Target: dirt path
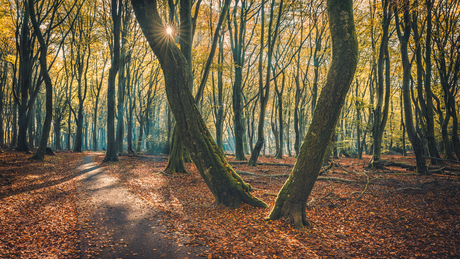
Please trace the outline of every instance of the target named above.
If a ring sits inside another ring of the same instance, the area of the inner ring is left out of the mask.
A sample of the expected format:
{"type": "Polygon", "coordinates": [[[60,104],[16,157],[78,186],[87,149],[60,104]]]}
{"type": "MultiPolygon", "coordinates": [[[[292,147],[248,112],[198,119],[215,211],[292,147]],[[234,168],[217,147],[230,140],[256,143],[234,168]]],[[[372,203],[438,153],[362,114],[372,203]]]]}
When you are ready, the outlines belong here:
{"type": "Polygon", "coordinates": [[[205,249],[205,247],[187,247],[181,243],[177,243],[166,233],[166,229],[159,218],[155,216],[159,212],[141,199],[132,194],[115,178],[109,175],[93,161],[93,156],[89,156],[84,159],[83,163],[77,170],[81,175],[77,184],[78,195],[77,202],[79,213],[79,221],[81,225],[81,258],[199,258],[198,253],[205,249]]]}

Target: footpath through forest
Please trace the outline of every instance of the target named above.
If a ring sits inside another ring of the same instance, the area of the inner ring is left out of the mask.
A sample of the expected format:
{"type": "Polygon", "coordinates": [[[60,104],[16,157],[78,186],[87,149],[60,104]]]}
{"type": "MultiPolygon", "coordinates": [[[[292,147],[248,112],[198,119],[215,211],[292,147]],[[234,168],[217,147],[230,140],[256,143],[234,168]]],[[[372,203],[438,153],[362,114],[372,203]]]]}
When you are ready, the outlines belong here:
{"type": "Polygon", "coordinates": [[[214,198],[192,162],[185,165],[189,174],[170,176],[163,173],[167,163],[167,156],[138,154],[119,156],[120,163],[102,163],[105,154],[92,152],[83,153],[64,151],[56,152],[56,156],[47,156],[45,161],[30,160],[31,155],[12,150],[0,152],[0,258],[196,258],[201,256],[208,258],[454,258],[460,258],[460,166],[456,163],[445,163],[432,169],[433,175],[420,176],[413,172],[416,157],[385,154],[383,168],[367,169],[369,155],[362,159],[346,158],[333,159],[329,168],[318,178],[307,205],[307,217],[312,223],[312,228],[299,230],[292,226],[288,220],[270,221],[265,220],[276,199],[276,194],[282,187],[295,162],[295,158],[276,159],[272,157],[261,157],[259,166],[253,168],[229,155],[227,160],[254,189],[253,194],[268,203],[271,208],[256,208],[242,204],[237,210],[213,205],[214,198]]]}
{"type": "Polygon", "coordinates": [[[81,226],[81,258],[143,258],[204,258],[199,255],[206,247],[191,247],[173,240],[166,230],[158,216],[158,211],[138,197],[133,194],[115,178],[111,176],[93,160],[94,156],[88,156],[83,159],[83,164],[76,170],[75,174],[80,175],[80,179],[77,183],[77,206],[79,213],[79,222],[81,226]]]}

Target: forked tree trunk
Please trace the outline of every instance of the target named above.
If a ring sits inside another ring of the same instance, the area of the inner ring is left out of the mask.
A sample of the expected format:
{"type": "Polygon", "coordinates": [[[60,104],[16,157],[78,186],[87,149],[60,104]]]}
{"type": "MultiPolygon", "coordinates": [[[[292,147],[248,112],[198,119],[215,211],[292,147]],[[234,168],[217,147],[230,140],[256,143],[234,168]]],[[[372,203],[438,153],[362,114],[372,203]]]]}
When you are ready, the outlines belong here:
{"type": "MultiPolygon", "coordinates": [[[[373,157],[371,162],[380,160],[381,154],[381,145],[388,116],[390,95],[390,60],[388,51],[389,33],[389,28],[392,18],[390,2],[389,0],[384,0],[382,4],[383,9],[382,26],[382,37],[379,51],[379,55],[377,65],[377,99],[377,104],[374,110],[373,127],[373,157]],[[385,68],[385,74],[383,73],[385,68]]],[[[374,163],[370,163],[371,166],[374,163]]]]}
{"type": "Polygon", "coordinates": [[[40,44],[40,59],[39,57],[40,65],[40,72],[43,79],[45,83],[46,93],[46,115],[41,138],[39,146],[36,152],[32,158],[39,160],[44,160],[45,153],[51,127],[52,115],[52,106],[53,95],[52,86],[52,82],[48,72],[47,59],[47,54],[48,46],[45,41],[41,32],[35,16],[33,1],[29,0],[28,2],[31,14],[30,14],[37,38],[40,44]]]}
{"type": "Polygon", "coordinates": [[[353,18],[353,0],[327,0],[327,7],[332,43],[332,59],[325,85],[319,99],[309,128],[296,163],[288,179],[279,193],[273,209],[268,218],[274,220],[286,217],[290,217],[296,227],[301,228],[305,225],[311,226],[306,217],[306,203],[318,176],[326,150],[340,115],[348,91],[352,82],[358,61],[358,45],[353,18]]]}
{"type": "Polygon", "coordinates": [[[166,92],[171,109],[175,117],[182,144],[186,147],[190,154],[192,159],[205,182],[215,197],[215,203],[230,207],[237,207],[242,201],[253,206],[268,207],[265,203],[250,194],[251,186],[243,181],[227,162],[223,154],[213,140],[196,106],[195,101],[189,88],[191,78],[188,75],[186,60],[172,38],[166,34],[164,26],[157,9],[157,2],[146,0],[131,0],[138,21],[149,44],[160,62],[164,75],[166,92]]]}
{"type": "Polygon", "coordinates": [[[403,79],[402,86],[405,120],[405,124],[407,128],[407,133],[416,157],[416,170],[418,174],[423,175],[428,173],[426,162],[423,156],[423,148],[424,150],[422,139],[418,136],[413,123],[412,108],[410,97],[410,64],[408,54],[408,44],[411,28],[410,29],[409,4],[409,0],[404,0],[403,4],[404,18],[403,24],[399,22],[398,11],[397,6],[394,7],[395,11],[395,17],[397,32],[400,43],[400,48],[403,71],[403,79]],[[401,25],[404,32],[404,34],[401,32],[401,25]]]}

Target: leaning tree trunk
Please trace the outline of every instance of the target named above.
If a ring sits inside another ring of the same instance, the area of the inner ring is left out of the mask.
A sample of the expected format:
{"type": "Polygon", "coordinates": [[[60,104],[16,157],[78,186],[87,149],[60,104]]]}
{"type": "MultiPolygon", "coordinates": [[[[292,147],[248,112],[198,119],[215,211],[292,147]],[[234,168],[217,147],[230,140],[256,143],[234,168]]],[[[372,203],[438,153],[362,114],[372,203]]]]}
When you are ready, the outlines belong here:
{"type": "Polygon", "coordinates": [[[265,203],[250,194],[251,186],[243,181],[227,162],[223,154],[213,140],[196,106],[195,101],[189,88],[191,78],[187,69],[186,60],[170,36],[165,33],[165,28],[158,12],[156,1],[142,0],[131,0],[138,21],[149,44],[160,62],[164,74],[167,97],[176,120],[178,133],[180,134],[182,144],[186,147],[190,154],[192,159],[205,182],[215,197],[215,203],[230,207],[237,207],[242,202],[247,203],[253,206],[268,207],[265,203]]]}
{"type": "Polygon", "coordinates": [[[301,148],[297,161],[288,179],[279,193],[274,206],[268,218],[274,220],[289,216],[297,228],[302,228],[306,225],[311,226],[306,217],[306,203],[318,176],[326,150],[340,115],[348,91],[352,82],[358,61],[358,45],[353,18],[353,5],[352,0],[327,0],[327,7],[332,43],[332,59],[325,85],[321,94],[314,112],[311,124],[301,148]]]}

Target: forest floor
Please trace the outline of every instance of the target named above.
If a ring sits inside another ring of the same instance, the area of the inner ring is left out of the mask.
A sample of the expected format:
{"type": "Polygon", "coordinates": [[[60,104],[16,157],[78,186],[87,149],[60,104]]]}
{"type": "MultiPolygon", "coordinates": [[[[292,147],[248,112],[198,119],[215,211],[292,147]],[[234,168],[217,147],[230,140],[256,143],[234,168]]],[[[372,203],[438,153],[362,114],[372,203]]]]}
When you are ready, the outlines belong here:
{"type": "MultiPolygon", "coordinates": [[[[256,189],[253,194],[266,202],[270,208],[255,208],[245,205],[235,210],[213,205],[213,197],[192,163],[185,165],[190,174],[181,176],[168,176],[162,173],[168,157],[143,155],[120,157],[121,163],[100,163],[105,155],[96,153],[57,152],[57,156],[47,156],[45,162],[29,160],[30,155],[14,151],[0,152],[0,258],[82,258],[82,248],[88,257],[107,258],[100,252],[111,246],[126,245],[122,243],[106,243],[112,236],[111,230],[101,234],[91,215],[98,209],[97,204],[86,211],[79,209],[80,201],[87,199],[79,192],[86,170],[75,171],[87,156],[94,156],[95,164],[129,193],[124,196],[132,196],[143,203],[143,209],[149,216],[142,216],[144,221],[156,220],[155,226],[163,226],[162,235],[171,242],[194,248],[197,255],[213,258],[442,258],[460,258],[460,180],[458,164],[447,163],[443,165],[450,173],[419,176],[409,169],[389,166],[385,169],[366,169],[370,157],[365,156],[362,160],[351,158],[332,159],[333,165],[316,183],[307,205],[307,216],[313,225],[311,229],[299,230],[290,225],[288,221],[265,221],[274,203],[278,192],[287,178],[279,175],[290,173],[295,158],[275,159],[261,156],[260,162],[270,164],[251,167],[233,162],[233,157],[227,157],[234,170],[249,172],[256,175],[239,174],[256,189]],[[350,181],[333,181],[334,177],[350,181]],[[82,246],[82,240],[86,240],[90,245],[82,246]]],[[[383,160],[414,165],[414,156],[382,155],[383,160]]],[[[134,250],[122,258],[142,257],[134,250]]]]}

